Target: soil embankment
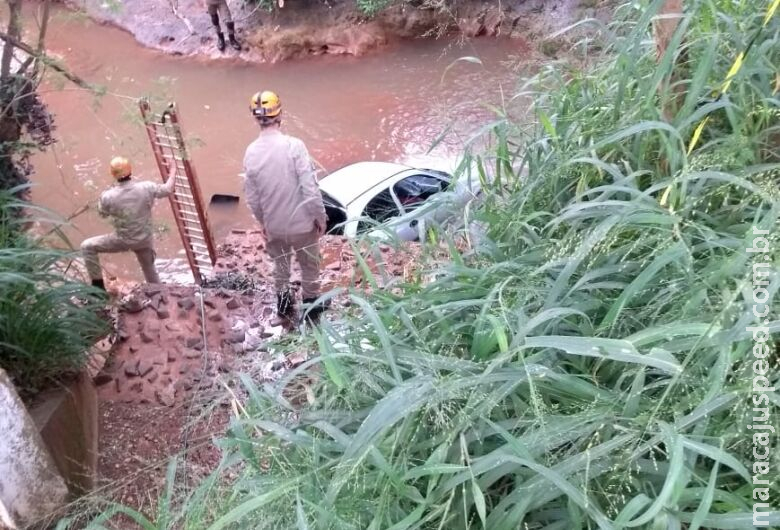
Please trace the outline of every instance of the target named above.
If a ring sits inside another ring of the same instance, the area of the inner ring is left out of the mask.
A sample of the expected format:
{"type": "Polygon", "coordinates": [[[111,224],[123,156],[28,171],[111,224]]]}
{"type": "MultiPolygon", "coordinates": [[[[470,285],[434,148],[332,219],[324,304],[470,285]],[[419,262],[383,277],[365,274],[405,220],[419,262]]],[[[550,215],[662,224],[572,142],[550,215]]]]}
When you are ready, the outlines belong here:
{"type": "Polygon", "coordinates": [[[229,1],[243,49],[239,52],[229,49],[220,53],[215,46],[215,34],[202,0],[125,0],[119,6],[99,0],[67,0],[71,6],[81,9],[98,21],[113,24],[130,32],[144,46],[179,55],[196,55],[208,58],[236,58],[256,62],[271,62],[313,55],[333,54],[358,56],[399,39],[458,34],[467,37],[499,37],[522,38],[534,41],[583,17],[580,0],[510,0],[503,2],[484,0],[453,0],[436,8],[427,7],[425,2],[394,3],[370,19],[359,11],[354,0],[294,0],[279,7],[276,3],[270,11],[251,2],[229,1]]]}
{"type": "MultiPolygon", "coordinates": [[[[270,277],[272,265],[264,251],[264,241],[259,232],[235,230],[219,248],[214,287],[171,285],[121,285],[116,342],[94,379],[98,387],[100,422],[99,477],[107,495],[129,506],[145,509],[163,484],[167,460],[173,455],[187,455],[181,459],[189,476],[202,476],[215,468],[221,455],[212,440],[224,433],[232,414],[239,414],[237,397],[246,397],[238,376],[244,373],[256,386],[272,381],[318,352],[306,350],[298,335],[292,335],[292,352],[278,346],[286,331],[275,321],[275,295],[270,277]]],[[[323,264],[322,269],[323,290],[364,284],[353,249],[343,238],[326,236],[322,243],[323,264]]],[[[406,277],[413,272],[410,264],[415,263],[415,245],[400,251],[384,245],[365,251],[364,258],[376,275],[379,285],[406,277]]],[[[296,381],[287,399],[307,401],[306,381],[296,381]]],[[[324,318],[345,311],[349,301],[338,296],[324,318]]],[[[293,287],[299,286],[300,273],[295,264],[292,277],[293,287]]]]}

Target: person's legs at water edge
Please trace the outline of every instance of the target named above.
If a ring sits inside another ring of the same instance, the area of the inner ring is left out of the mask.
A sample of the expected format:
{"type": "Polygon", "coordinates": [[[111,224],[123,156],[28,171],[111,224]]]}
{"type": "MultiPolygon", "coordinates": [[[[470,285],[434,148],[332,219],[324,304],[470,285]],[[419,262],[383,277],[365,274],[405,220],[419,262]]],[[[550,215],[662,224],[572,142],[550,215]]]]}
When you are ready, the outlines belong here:
{"type": "Polygon", "coordinates": [[[145,279],[147,283],[161,283],[158,273],[155,266],[155,260],[156,254],[152,246],[142,246],[144,247],[136,248],[133,250],[140,265],[145,279]]]}
{"type": "Polygon", "coordinates": [[[222,0],[219,5],[219,11],[222,18],[225,22],[228,32],[228,39],[230,44],[234,49],[239,51],[241,50],[241,46],[235,35],[235,25],[228,5],[226,0],[222,0]]]}
{"type": "Polygon", "coordinates": [[[285,238],[269,238],[266,245],[267,251],[274,264],[273,276],[275,289],[277,294],[277,314],[281,317],[288,317],[292,314],[293,308],[293,302],[289,287],[290,275],[290,260],[292,253],[292,249],[289,241],[285,238]]]}
{"type": "Polygon", "coordinates": [[[226,45],[224,35],[222,31],[220,26],[219,15],[219,11],[220,5],[212,1],[210,1],[207,6],[209,15],[211,19],[212,24],[216,30],[217,36],[217,47],[219,51],[224,51],[226,45]]]}
{"type": "Polygon", "coordinates": [[[81,245],[81,249],[92,285],[105,290],[105,286],[99,259],[99,253],[116,253],[130,250],[130,246],[114,234],[107,234],[85,239],[81,245]]]}

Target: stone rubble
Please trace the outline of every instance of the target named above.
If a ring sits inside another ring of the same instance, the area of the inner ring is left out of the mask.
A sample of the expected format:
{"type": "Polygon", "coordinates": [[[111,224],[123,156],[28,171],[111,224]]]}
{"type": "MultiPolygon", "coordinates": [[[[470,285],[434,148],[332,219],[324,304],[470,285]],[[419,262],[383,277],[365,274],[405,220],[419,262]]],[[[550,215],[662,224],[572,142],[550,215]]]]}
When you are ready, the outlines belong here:
{"type": "MultiPolygon", "coordinates": [[[[219,247],[220,258],[215,265],[215,275],[200,287],[180,285],[146,285],[125,291],[119,303],[118,329],[112,355],[93,375],[102,400],[167,405],[185,398],[196,382],[203,382],[210,388],[215,377],[231,378],[235,373],[243,371],[257,374],[263,380],[274,381],[286,370],[299,366],[308,359],[309,353],[301,352],[287,356],[269,352],[269,345],[286,333],[285,323],[275,317],[275,292],[269,280],[272,264],[265,254],[263,236],[257,231],[241,231],[230,235],[226,243],[219,247]],[[251,268],[259,272],[254,275],[246,275],[251,268]],[[177,319],[170,319],[175,310],[177,319]]],[[[364,283],[351,246],[345,238],[326,236],[322,242],[323,263],[321,277],[324,290],[364,283]]],[[[406,264],[416,262],[414,251],[402,253],[386,244],[377,249],[360,251],[381,284],[383,274],[406,279],[406,264]]],[[[292,284],[295,291],[300,289],[300,271],[295,263],[292,272],[292,284]]],[[[335,300],[331,313],[349,305],[348,299],[335,300]]]]}
{"type": "MultiPolygon", "coordinates": [[[[209,440],[227,428],[237,400],[246,399],[246,391],[237,376],[245,373],[258,385],[278,381],[292,370],[297,371],[282,393],[295,406],[315,402],[313,378],[319,369],[319,363],[305,364],[317,353],[297,349],[285,356],[275,342],[286,334],[295,332],[276,322],[274,289],[270,279],[271,263],[264,254],[262,236],[255,230],[229,236],[225,244],[220,246],[214,276],[199,286],[169,284],[125,287],[118,315],[116,340],[104,357],[104,365],[94,372],[102,415],[100,431],[112,434],[101,437],[101,465],[107,479],[121,480],[168,456],[182,451],[185,429],[200,430],[201,440],[209,440]]],[[[364,282],[353,252],[344,238],[325,237],[322,244],[323,264],[321,277],[324,290],[359,285],[364,282]]],[[[385,251],[364,252],[366,262],[380,281],[383,273],[400,279],[406,276],[408,264],[417,262],[413,253],[397,256],[397,251],[389,247],[385,251]]],[[[219,462],[220,452],[214,447],[210,457],[188,456],[188,462],[196,462],[206,468],[219,462]]],[[[324,319],[348,306],[350,301],[338,296],[324,319]]],[[[300,308],[300,270],[294,265],[292,283],[300,308]]],[[[161,468],[159,482],[163,483],[165,470],[161,468]]],[[[153,476],[156,470],[142,475],[153,476]]]]}

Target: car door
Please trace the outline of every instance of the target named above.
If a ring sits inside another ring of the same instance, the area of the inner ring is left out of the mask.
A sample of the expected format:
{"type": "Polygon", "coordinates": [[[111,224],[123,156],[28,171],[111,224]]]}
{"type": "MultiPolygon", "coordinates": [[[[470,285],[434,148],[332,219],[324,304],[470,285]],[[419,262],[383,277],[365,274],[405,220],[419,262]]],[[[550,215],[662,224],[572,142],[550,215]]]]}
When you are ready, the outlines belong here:
{"type": "Polygon", "coordinates": [[[323,190],[320,190],[323,199],[323,203],[326,213],[326,233],[333,235],[344,235],[344,226],[347,220],[346,208],[337,200],[323,190]]]}
{"type": "MultiPolygon", "coordinates": [[[[437,175],[418,173],[401,179],[392,186],[392,192],[401,208],[401,215],[410,214],[421,206],[433,196],[445,190],[450,183],[437,175]]],[[[400,239],[412,241],[419,240],[425,228],[424,216],[414,217],[406,220],[394,226],[396,233],[400,239]]]]}
{"type": "Polygon", "coordinates": [[[401,215],[401,208],[395,196],[389,187],[386,187],[373,196],[366,205],[361,213],[361,218],[358,224],[357,233],[364,233],[375,229],[377,224],[383,223],[397,216],[401,215]]]}

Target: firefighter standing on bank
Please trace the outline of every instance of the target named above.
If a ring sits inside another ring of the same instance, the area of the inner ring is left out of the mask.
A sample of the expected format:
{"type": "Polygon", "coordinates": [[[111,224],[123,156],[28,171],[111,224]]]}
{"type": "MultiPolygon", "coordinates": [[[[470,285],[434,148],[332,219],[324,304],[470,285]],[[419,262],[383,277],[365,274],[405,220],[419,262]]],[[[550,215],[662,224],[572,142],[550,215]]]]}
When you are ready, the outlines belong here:
{"type": "Polygon", "coordinates": [[[274,279],[277,296],[277,313],[281,317],[290,319],[294,311],[294,300],[289,288],[291,255],[296,254],[302,273],[302,301],[309,306],[307,317],[314,322],[327,307],[315,303],[320,293],[319,279],[320,265],[319,239],[326,229],[326,214],[312,161],[304,144],[301,140],[282,133],[280,129],[282,108],[278,96],[270,90],[256,93],[251,99],[250,108],[261,129],[258,138],[247,147],[244,159],[244,185],[249,207],[265,231],[267,251],[274,263],[274,279]]]}
{"type": "Polygon", "coordinates": [[[174,190],[175,178],[171,175],[164,185],[148,181],[132,181],[132,169],[129,161],[122,157],[114,157],[110,163],[110,173],[116,181],[114,186],[102,193],[98,203],[99,214],[103,217],[108,217],[115,229],[114,233],[88,238],[80,245],[88,273],[94,286],[105,289],[99,258],[99,253],[112,253],[128,251],[134,251],[142,270],[147,283],[161,283],[155,267],[155,254],[153,244],[153,232],[151,214],[155,199],[168,197],[174,190]]]}
{"type": "Polygon", "coordinates": [[[220,25],[220,15],[225,23],[228,33],[229,44],[236,50],[241,51],[241,45],[237,40],[235,34],[235,25],[228,5],[226,0],[206,0],[206,7],[218,37],[217,47],[220,52],[224,51],[226,47],[225,38],[220,25]]]}

